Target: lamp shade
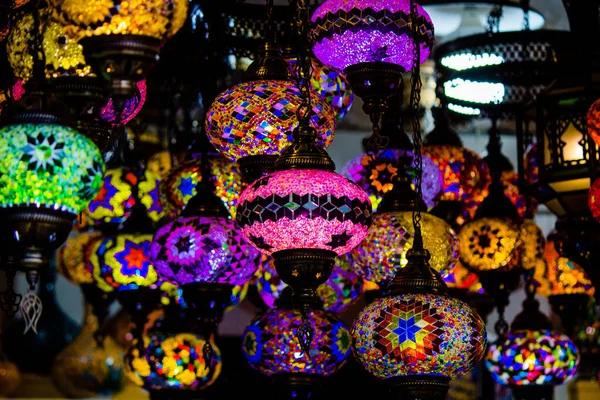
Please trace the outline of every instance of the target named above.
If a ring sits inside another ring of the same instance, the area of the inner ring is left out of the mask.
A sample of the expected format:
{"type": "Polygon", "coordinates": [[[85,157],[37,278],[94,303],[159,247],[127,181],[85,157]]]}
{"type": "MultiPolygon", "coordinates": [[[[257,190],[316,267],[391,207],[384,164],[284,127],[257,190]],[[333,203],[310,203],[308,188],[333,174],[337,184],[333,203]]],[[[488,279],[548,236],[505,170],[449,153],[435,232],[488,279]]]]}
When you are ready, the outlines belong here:
{"type": "MultiPolygon", "coordinates": [[[[223,156],[234,162],[243,157],[258,155],[278,155],[293,142],[292,129],[299,124],[296,113],[302,101],[301,93],[293,81],[260,80],[241,83],[221,93],[213,102],[206,115],[206,132],[211,143],[223,156]]],[[[312,116],[309,123],[317,130],[320,146],[327,148],[333,139],[335,128],[335,116],[327,102],[311,91],[312,116]]]]}
{"type": "Polygon", "coordinates": [[[159,196],[160,179],[158,175],[147,170],[142,173],[138,173],[126,167],[117,167],[119,168],[108,169],[104,175],[102,186],[99,192],[84,211],[86,223],[92,226],[112,225],[117,226],[121,224],[128,218],[135,203],[134,194],[137,190],[141,203],[145,206],[148,216],[156,223],[164,214],[159,196]]]}
{"type": "MultiPolygon", "coordinates": [[[[160,189],[160,201],[165,210],[166,215],[173,219],[183,210],[189,201],[196,193],[196,186],[202,177],[200,160],[191,160],[182,163],[173,168],[166,178],[161,182],[160,189]]],[[[238,165],[220,156],[209,156],[208,161],[210,165],[210,170],[215,188],[215,194],[221,199],[233,218],[235,218],[236,207],[238,203],[239,196],[246,186],[240,174],[238,165]]]]}
{"type": "Polygon", "coordinates": [[[211,385],[220,375],[222,363],[220,351],[212,339],[208,341],[192,333],[165,334],[158,332],[152,332],[148,335],[144,335],[144,351],[140,353],[137,343],[138,338],[133,340],[133,345],[124,357],[131,368],[125,373],[136,384],[149,390],[172,389],[187,389],[202,390],[211,385]],[[206,345],[210,346],[212,357],[207,359],[204,351],[206,345]]]}
{"type": "MultiPolygon", "coordinates": [[[[412,70],[413,51],[415,40],[409,24],[410,0],[327,0],[320,5],[312,15],[310,37],[313,44],[313,52],[324,65],[343,71],[348,66],[366,62],[384,62],[396,64],[408,71],[412,70]]],[[[421,6],[417,5],[417,22],[419,26],[421,62],[425,61],[430,54],[433,43],[433,25],[429,16],[421,6]]]]}
{"type": "MultiPolygon", "coordinates": [[[[407,264],[407,251],[413,247],[414,231],[412,212],[404,211],[402,212],[394,212],[378,213],[374,215],[372,225],[365,239],[349,254],[351,261],[350,265],[355,272],[364,279],[379,284],[391,281],[398,271],[407,264]]],[[[440,272],[444,272],[456,260],[458,247],[453,230],[444,220],[427,213],[422,213],[421,229],[425,248],[429,250],[431,257],[431,267],[440,272]]]]}
{"type": "Polygon", "coordinates": [[[148,287],[155,286],[158,281],[158,277],[150,258],[150,246],[152,242],[152,235],[144,234],[128,234],[123,233],[108,237],[101,241],[96,242],[90,250],[91,254],[89,265],[95,280],[96,285],[105,292],[131,290],[141,287],[148,287]]]}
{"type": "Polygon", "coordinates": [[[171,37],[181,29],[187,17],[188,2],[184,0],[157,1],[139,0],[130,1],[124,4],[111,0],[92,0],[84,2],[77,0],[53,0],[60,22],[80,36],[117,35],[140,35],[147,36],[162,40],[171,37]]]}
{"type": "Polygon", "coordinates": [[[509,332],[506,336],[490,346],[486,359],[486,365],[495,380],[500,384],[520,386],[525,385],[559,385],[565,383],[575,375],[579,362],[579,355],[575,344],[565,335],[558,332],[545,330],[520,330],[509,332]]]}
{"type": "Polygon", "coordinates": [[[126,99],[123,105],[123,109],[118,113],[116,112],[112,99],[109,99],[106,105],[100,110],[100,117],[114,128],[128,124],[131,120],[137,116],[145,104],[147,93],[147,87],[146,80],[144,79],[137,82],[136,86],[137,90],[134,96],[128,99],[126,99]]]}
{"type": "Polygon", "coordinates": [[[257,180],[241,194],[236,218],[245,237],[261,251],[266,254],[289,249],[313,248],[333,251],[339,255],[345,254],[360,243],[366,236],[372,219],[371,204],[367,194],[352,182],[336,173],[322,170],[296,169],[275,172],[257,180]]]}
{"type": "Polygon", "coordinates": [[[302,318],[299,310],[285,310],[276,308],[259,315],[250,323],[243,333],[242,344],[242,350],[250,365],[261,373],[268,376],[288,373],[293,374],[305,374],[325,376],[330,376],[341,368],[345,363],[350,351],[351,340],[348,328],[330,312],[319,310],[309,310],[308,322],[314,331],[314,336],[309,348],[309,354],[303,352],[298,337],[298,330],[302,323],[302,318]]]}
{"type": "Polygon", "coordinates": [[[235,286],[244,284],[252,278],[259,266],[260,252],[244,238],[233,220],[219,217],[190,217],[178,219],[163,226],[156,232],[151,248],[151,259],[160,278],[176,285],[183,285],[196,282],[231,284],[235,286]]]}
{"type": "Polygon", "coordinates": [[[446,272],[442,274],[442,278],[449,288],[452,289],[466,290],[471,293],[483,294],[485,292],[477,274],[467,269],[457,260],[446,272]]]}
{"type": "MultiPolygon", "coordinates": [[[[383,196],[393,188],[393,181],[399,168],[407,170],[412,180],[416,177],[416,169],[413,152],[407,150],[393,149],[388,149],[370,153],[363,153],[348,161],[342,169],[342,174],[355,182],[369,195],[375,212],[383,196]],[[399,165],[399,161],[405,157],[413,160],[410,165],[399,165]]],[[[424,155],[422,158],[423,164],[422,197],[427,207],[433,207],[436,199],[442,190],[444,183],[440,168],[428,157],[424,155]]]]}
{"type": "Polygon", "coordinates": [[[0,127],[0,208],[27,206],[57,210],[76,214],[83,210],[100,189],[104,170],[104,164],[99,150],[94,143],[74,130],[64,126],[49,124],[18,124],[0,127]]]}
{"type": "MultiPolygon", "coordinates": [[[[316,291],[318,296],[323,302],[323,308],[327,311],[338,312],[343,312],[358,300],[359,296],[363,293],[363,281],[350,267],[347,255],[335,257],[334,266],[331,274],[326,282],[318,287],[316,291]]],[[[275,302],[282,292],[288,285],[281,280],[276,271],[273,257],[264,254],[260,270],[257,272],[256,287],[260,296],[267,307],[271,308],[275,307],[275,302]]]]}
{"type": "Polygon", "coordinates": [[[352,332],[354,355],[369,373],[381,379],[415,375],[455,378],[471,370],[483,357],[486,347],[486,334],[484,321],[462,301],[449,297],[431,294],[405,294],[377,299],[362,310],[354,322],[352,332]]]}

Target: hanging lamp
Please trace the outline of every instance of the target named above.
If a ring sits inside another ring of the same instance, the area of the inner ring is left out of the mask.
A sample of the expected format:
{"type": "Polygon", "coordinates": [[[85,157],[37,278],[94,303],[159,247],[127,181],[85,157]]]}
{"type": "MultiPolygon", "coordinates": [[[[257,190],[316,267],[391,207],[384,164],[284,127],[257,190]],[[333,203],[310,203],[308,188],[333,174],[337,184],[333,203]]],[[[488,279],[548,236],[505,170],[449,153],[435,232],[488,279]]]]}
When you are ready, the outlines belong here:
{"type": "Polygon", "coordinates": [[[264,375],[272,377],[277,395],[286,398],[310,399],[316,396],[328,377],[338,371],[345,363],[351,349],[350,333],[346,325],[331,312],[325,311],[316,302],[308,313],[308,319],[313,335],[313,339],[308,348],[298,339],[306,318],[293,302],[292,288],[286,287],[276,301],[275,307],[256,316],[246,328],[242,336],[242,350],[251,367],[264,375]]]}
{"type": "Polygon", "coordinates": [[[106,81],[115,106],[119,113],[123,110],[125,100],[136,94],[137,82],[147,77],[151,69],[160,58],[160,49],[164,41],[175,35],[182,27],[187,17],[188,2],[184,0],[174,0],[162,2],[153,2],[146,0],[108,5],[101,0],[82,2],[78,0],[59,0],[53,4],[58,21],[70,32],[74,35],[83,47],[84,56],[95,74],[106,81]]]}
{"type": "Polygon", "coordinates": [[[577,370],[579,362],[578,350],[573,342],[565,335],[559,332],[551,330],[551,325],[548,319],[539,309],[539,304],[535,299],[531,282],[527,282],[526,289],[527,296],[523,304],[523,311],[516,316],[508,332],[499,332],[499,336],[496,342],[490,346],[486,358],[486,366],[496,381],[501,384],[510,386],[516,400],[549,400],[553,398],[554,386],[564,384],[574,376],[577,370]]]}
{"type": "MultiPolygon", "coordinates": [[[[417,161],[417,179],[415,184],[418,196],[414,202],[413,220],[415,236],[413,246],[407,253],[408,263],[382,291],[382,297],[375,300],[362,310],[354,322],[352,329],[354,355],[370,374],[384,380],[392,386],[394,393],[404,399],[444,399],[447,394],[450,380],[471,370],[482,359],[486,342],[485,326],[479,315],[463,302],[448,296],[448,289],[441,277],[429,264],[430,254],[424,247],[421,231],[421,205],[419,199],[422,175],[420,123],[418,119],[419,95],[421,83],[419,75],[420,63],[420,52],[414,51],[410,105],[412,113],[413,139],[417,161]]],[[[412,0],[410,9],[414,16],[417,10],[416,3],[412,0]]]]}
{"type": "Polygon", "coordinates": [[[363,111],[370,116],[373,126],[373,136],[368,140],[374,148],[382,144],[379,134],[381,116],[387,108],[387,100],[401,88],[402,74],[412,69],[412,51],[419,42],[420,61],[426,61],[434,42],[433,25],[429,16],[421,6],[417,4],[417,13],[411,14],[409,0],[396,1],[356,0],[347,1],[327,0],[316,9],[311,19],[310,39],[313,43],[313,52],[324,65],[344,71],[353,91],[363,100],[363,111]],[[415,24],[419,29],[411,29],[415,24]]]}
{"type": "MultiPolygon", "coordinates": [[[[272,19],[272,0],[267,0],[267,13],[269,17],[267,25],[266,40],[260,49],[258,57],[248,68],[241,83],[220,94],[213,102],[206,115],[206,133],[213,146],[225,157],[240,164],[241,171],[247,183],[252,183],[266,173],[272,172],[275,160],[293,141],[292,130],[298,123],[298,110],[303,103],[303,95],[291,77],[288,65],[282,56],[280,46],[276,43],[274,23],[272,19]]],[[[328,103],[311,89],[307,94],[311,97],[312,114],[310,118],[310,125],[317,130],[319,144],[327,148],[333,139],[335,128],[335,117],[328,103]]]]}
{"type": "MultiPolygon", "coordinates": [[[[331,273],[336,255],[343,255],[356,246],[365,238],[372,219],[371,204],[367,195],[356,185],[340,175],[333,172],[335,165],[324,149],[317,142],[317,131],[309,125],[311,118],[321,118],[320,114],[314,115],[310,90],[310,58],[308,48],[301,46],[298,62],[303,103],[298,112],[299,125],[293,131],[294,142],[275,161],[275,172],[258,179],[243,192],[239,200],[236,218],[246,239],[265,254],[273,255],[277,272],[283,281],[293,288],[296,302],[306,311],[318,298],[314,290],[328,279],[331,273]]],[[[297,22],[304,41],[308,30],[309,10],[305,0],[297,3],[299,17],[297,22]]],[[[304,344],[309,345],[309,339],[304,344]]]]}

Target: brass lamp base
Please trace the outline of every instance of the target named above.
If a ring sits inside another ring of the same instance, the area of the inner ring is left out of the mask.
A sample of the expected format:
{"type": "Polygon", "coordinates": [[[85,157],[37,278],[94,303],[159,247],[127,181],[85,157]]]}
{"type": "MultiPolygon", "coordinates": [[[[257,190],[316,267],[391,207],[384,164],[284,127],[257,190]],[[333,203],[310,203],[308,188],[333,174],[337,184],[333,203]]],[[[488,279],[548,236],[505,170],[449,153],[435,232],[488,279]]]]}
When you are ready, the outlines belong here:
{"type": "Polygon", "coordinates": [[[147,77],[151,69],[160,58],[161,40],[152,37],[140,35],[101,35],[83,38],[80,43],[83,47],[83,53],[95,74],[109,82],[109,91],[117,109],[120,102],[135,95],[137,88],[137,82],[147,77]]]}
{"type": "Polygon", "coordinates": [[[405,72],[403,68],[395,64],[383,62],[365,62],[349,66],[343,70],[354,93],[364,101],[363,108],[364,112],[369,115],[376,113],[383,114],[387,109],[387,100],[397,92],[401,88],[402,82],[402,74],[405,72]]]}
{"type": "Polygon", "coordinates": [[[315,290],[322,284],[325,283],[332,273],[336,255],[333,251],[318,249],[292,249],[290,250],[284,250],[273,253],[275,267],[278,274],[282,281],[291,286],[294,292],[294,301],[300,304],[314,304],[320,302],[315,290]]]}
{"type": "Polygon", "coordinates": [[[404,377],[398,377],[389,379],[388,381],[393,387],[395,398],[399,400],[445,400],[448,392],[450,379],[442,377],[430,376],[408,376],[404,377]]]}

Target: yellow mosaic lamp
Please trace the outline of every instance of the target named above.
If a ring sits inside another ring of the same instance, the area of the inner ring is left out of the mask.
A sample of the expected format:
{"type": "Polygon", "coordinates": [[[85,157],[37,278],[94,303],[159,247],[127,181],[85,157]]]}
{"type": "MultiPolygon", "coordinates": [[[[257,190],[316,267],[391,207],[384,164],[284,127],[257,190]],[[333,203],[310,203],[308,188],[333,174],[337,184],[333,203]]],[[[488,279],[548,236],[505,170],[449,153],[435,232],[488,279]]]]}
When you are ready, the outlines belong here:
{"type": "Polygon", "coordinates": [[[187,17],[188,0],[132,0],[124,2],[119,0],[54,0],[55,15],[67,31],[75,34],[83,48],[85,57],[95,73],[105,79],[109,84],[116,108],[121,108],[124,99],[132,96],[135,92],[137,82],[147,77],[150,70],[159,59],[160,49],[164,42],[178,32],[184,24],[187,17]]]}

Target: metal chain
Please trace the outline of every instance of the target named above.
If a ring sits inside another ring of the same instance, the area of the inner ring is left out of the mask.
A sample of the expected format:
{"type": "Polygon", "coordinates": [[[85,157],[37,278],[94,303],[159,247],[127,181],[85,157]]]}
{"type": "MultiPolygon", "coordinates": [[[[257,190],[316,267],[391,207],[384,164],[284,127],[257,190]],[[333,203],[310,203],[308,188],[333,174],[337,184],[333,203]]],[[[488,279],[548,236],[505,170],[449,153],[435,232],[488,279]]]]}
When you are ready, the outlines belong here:
{"type": "Polygon", "coordinates": [[[301,103],[296,112],[299,123],[305,126],[309,125],[312,109],[310,91],[312,72],[313,74],[309,40],[310,14],[310,0],[297,0],[297,5],[295,19],[299,41],[299,45],[295,69],[297,80],[297,85],[300,91],[301,99],[301,103]]]}
{"type": "Polygon", "coordinates": [[[499,24],[503,14],[503,6],[500,4],[495,4],[492,8],[488,17],[488,24],[486,30],[488,34],[491,34],[499,32],[499,24]]]}
{"type": "Polygon", "coordinates": [[[417,5],[416,0],[410,0],[410,18],[412,23],[413,45],[413,61],[411,77],[411,89],[409,106],[411,111],[412,133],[416,170],[415,184],[416,190],[416,196],[415,207],[413,211],[413,224],[416,232],[421,226],[421,214],[420,205],[422,197],[422,177],[423,171],[422,154],[422,142],[420,121],[419,117],[420,107],[420,95],[422,84],[420,74],[420,69],[421,61],[417,5]]]}
{"type": "Polygon", "coordinates": [[[273,19],[273,0],[266,0],[266,16],[267,20],[266,29],[266,34],[265,36],[267,41],[274,41],[276,37],[275,33],[275,29],[273,19]]]}

